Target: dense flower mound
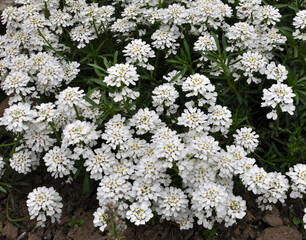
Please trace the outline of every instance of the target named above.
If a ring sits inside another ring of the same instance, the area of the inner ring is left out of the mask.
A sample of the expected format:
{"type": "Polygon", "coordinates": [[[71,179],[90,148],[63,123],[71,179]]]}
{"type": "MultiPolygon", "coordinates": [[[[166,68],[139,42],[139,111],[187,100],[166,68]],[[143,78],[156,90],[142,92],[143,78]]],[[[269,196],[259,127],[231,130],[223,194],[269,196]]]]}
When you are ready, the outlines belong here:
{"type": "MultiPolygon", "coordinates": [[[[19,7],[10,7],[2,13],[2,22],[7,25],[6,35],[0,37],[0,77],[1,89],[10,96],[9,105],[0,121],[0,125],[8,131],[16,142],[3,147],[12,147],[11,153],[0,156],[0,175],[5,182],[9,171],[16,171],[21,175],[34,174],[42,170],[47,177],[59,178],[67,183],[82,177],[86,183],[96,181],[99,207],[94,214],[94,225],[103,231],[107,228],[107,204],[112,202],[119,216],[137,225],[146,224],[156,213],[162,219],[171,220],[179,224],[181,229],[190,229],[197,223],[209,229],[217,223],[223,223],[228,228],[246,215],[247,203],[238,193],[237,186],[242,186],[256,196],[256,202],[261,210],[270,210],[275,203],[286,204],[287,198],[303,198],[306,194],[306,166],[303,160],[280,164],[263,159],[265,152],[273,156],[286,147],[281,136],[288,136],[290,120],[302,113],[301,103],[305,103],[302,92],[304,77],[295,74],[286,64],[291,61],[283,51],[292,51],[298,56],[297,46],[303,45],[305,40],[306,10],[297,10],[292,19],[292,31],[280,27],[283,20],[281,9],[283,5],[269,5],[264,1],[234,0],[160,0],[117,0],[113,1],[57,0],[15,0],[19,7]],[[287,48],[288,41],[294,42],[294,50],[287,48]],[[271,149],[264,142],[273,140],[271,149]]],[[[27,206],[32,219],[36,218],[41,227],[50,216],[52,222],[60,220],[62,208],[61,198],[54,188],[38,187],[28,194],[27,206]]],[[[305,61],[305,55],[293,62],[305,61]]]]}

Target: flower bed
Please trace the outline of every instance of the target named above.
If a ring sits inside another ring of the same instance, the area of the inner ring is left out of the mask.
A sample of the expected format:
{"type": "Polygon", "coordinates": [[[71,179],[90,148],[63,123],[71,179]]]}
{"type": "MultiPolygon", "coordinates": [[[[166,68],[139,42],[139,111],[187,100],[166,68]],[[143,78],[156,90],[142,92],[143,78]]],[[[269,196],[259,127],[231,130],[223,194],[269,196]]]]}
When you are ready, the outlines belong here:
{"type": "MultiPolygon", "coordinates": [[[[82,180],[84,192],[96,186],[97,198],[100,206],[94,214],[94,224],[103,232],[109,225],[109,203],[113,204],[119,219],[125,219],[137,225],[144,225],[157,214],[162,219],[171,220],[179,224],[181,229],[190,229],[196,223],[210,229],[217,223],[223,223],[227,228],[246,215],[247,203],[242,197],[234,194],[234,188],[242,188],[254,193],[260,210],[271,210],[273,205],[279,202],[285,205],[287,198],[304,198],[306,191],[305,107],[306,103],[305,46],[306,6],[299,2],[286,4],[281,1],[270,1],[269,5],[264,1],[159,1],[105,1],[65,0],[33,1],[17,0],[18,7],[9,7],[2,13],[2,22],[7,25],[6,34],[0,38],[1,89],[11,98],[0,123],[5,129],[0,159],[1,191],[12,195],[13,181],[16,172],[26,179],[29,173],[38,172],[46,174],[46,178],[61,178],[65,184],[82,180]]],[[[29,193],[27,203],[31,219],[36,219],[39,226],[43,226],[49,216],[52,222],[60,220],[63,204],[57,190],[42,186],[29,193]]]]}

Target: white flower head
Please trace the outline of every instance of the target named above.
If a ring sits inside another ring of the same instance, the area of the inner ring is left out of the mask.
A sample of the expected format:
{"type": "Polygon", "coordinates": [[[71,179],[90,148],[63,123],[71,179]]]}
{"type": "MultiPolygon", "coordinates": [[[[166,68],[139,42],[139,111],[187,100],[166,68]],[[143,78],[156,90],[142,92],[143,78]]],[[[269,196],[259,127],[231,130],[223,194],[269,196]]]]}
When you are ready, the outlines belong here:
{"type": "Polygon", "coordinates": [[[124,55],[126,58],[127,63],[131,63],[140,66],[149,70],[153,70],[155,68],[150,64],[148,63],[148,59],[156,57],[154,52],[151,48],[149,44],[140,39],[135,39],[125,47],[123,51],[124,55]]]}
{"type": "Polygon", "coordinates": [[[36,218],[38,227],[39,226],[45,226],[45,223],[48,217],[52,218],[51,219],[52,224],[56,221],[60,222],[60,216],[61,218],[63,204],[61,202],[62,199],[59,194],[55,190],[53,187],[48,188],[46,187],[39,187],[35,189],[30,193],[29,193],[27,201],[27,205],[29,213],[32,219],[36,218]]]}

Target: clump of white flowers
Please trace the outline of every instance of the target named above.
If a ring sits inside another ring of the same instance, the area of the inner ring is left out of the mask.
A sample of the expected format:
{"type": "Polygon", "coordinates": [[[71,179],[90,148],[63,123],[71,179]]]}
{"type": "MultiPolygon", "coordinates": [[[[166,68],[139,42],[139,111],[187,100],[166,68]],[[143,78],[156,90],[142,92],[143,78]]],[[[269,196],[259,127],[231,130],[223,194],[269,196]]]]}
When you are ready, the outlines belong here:
{"type": "MultiPolygon", "coordinates": [[[[240,117],[241,107],[246,108],[254,106],[271,108],[266,118],[276,120],[282,111],[293,115],[295,110],[294,101],[297,87],[290,80],[292,73],[285,63],[281,64],[277,51],[283,51],[287,38],[276,24],[283,20],[279,10],[258,0],[225,1],[217,0],[174,1],[142,0],[115,0],[109,5],[81,0],[51,1],[16,0],[20,6],[7,8],[2,15],[2,23],[7,25],[6,35],[0,37],[0,87],[9,97],[9,106],[0,119],[0,124],[13,134],[14,142],[2,147],[14,146],[10,156],[0,156],[0,178],[8,166],[17,174],[27,174],[36,170],[41,163],[51,177],[66,181],[78,176],[80,170],[97,183],[97,198],[99,206],[94,214],[94,225],[102,231],[107,230],[107,219],[110,206],[117,210],[115,219],[127,219],[136,225],[144,225],[158,213],[161,219],[174,221],[184,230],[192,228],[194,222],[210,229],[217,223],[223,223],[227,228],[246,215],[247,208],[245,199],[233,194],[236,179],[240,179],[246,189],[256,195],[256,203],[261,210],[270,210],[278,201],[284,205],[290,191],[290,198],[303,198],[306,193],[306,165],[301,163],[291,167],[285,175],[278,172],[268,172],[257,161],[254,156],[261,157],[255,152],[261,148],[262,129],[251,127],[255,115],[240,117]]],[[[49,216],[52,222],[60,221],[63,206],[60,195],[53,188],[39,187],[29,193],[27,203],[31,219],[36,219],[39,226],[43,226],[49,216]]],[[[295,44],[305,40],[306,10],[300,10],[293,19],[295,44]]]]}
{"type": "Polygon", "coordinates": [[[124,48],[123,52],[126,57],[126,61],[129,63],[133,63],[137,65],[145,68],[149,70],[153,70],[155,68],[150,64],[148,64],[149,57],[150,58],[154,58],[155,54],[153,50],[151,49],[150,45],[145,43],[145,42],[140,39],[135,39],[124,48]]]}
{"type": "Polygon", "coordinates": [[[300,10],[302,11],[298,11],[294,19],[293,20],[293,25],[294,25],[296,29],[293,35],[296,39],[300,39],[305,41],[306,39],[305,26],[306,28],[306,10],[300,10]]]}
{"type": "Polygon", "coordinates": [[[250,128],[249,128],[243,127],[245,128],[238,129],[236,132],[238,133],[233,135],[233,136],[235,139],[235,144],[244,147],[247,153],[252,152],[255,150],[259,142],[258,139],[259,135],[250,128]]]}
{"type": "Polygon", "coordinates": [[[63,205],[61,201],[62,199],[59,194],[55,190],[53,187],[48,188],[46,187],[39,187],[35,189],[28,195],[27,204],[28,209],[31,219],[36,219],[37,221],[37,225],[42,227],[45,226],[45,223],[48,217],[52,218],[51,219],[52,224],[56,221],[60,222],[60,218],[62,213],[62,209],[63,205]]]}
{"type": "Polygon", "coordinates": [[[278,116],[276,110],[276,106],[280,108],[282,112],[287,112],[292,115],[293,115],[293,111],[295,110],[295,106],[293,104],[293,98],[295,95],[292,90],[292,88],[285,84],[279,83],[275,84],[274,84],[268,89],[264,89],[263,91],[263,95],[262,100],[263,98],[264,102],[262,102],[261,106],[266,107],[271,107],[272,111],[271,112],[267,114],[267,118],[270,119],[272,118],[273,120],[277,119],[278,116]]]}
{"type": "Polygon", "coordinates": [[[291,167],[287,173],[287,175],[290,177],[291,183],[292,181],[291,186],[292,192],[290,193],[290,197],[295,198],[302,198],[305,193],[306,195],[306,165],[304,164],[297,164],[293,167],[291,167]]]}

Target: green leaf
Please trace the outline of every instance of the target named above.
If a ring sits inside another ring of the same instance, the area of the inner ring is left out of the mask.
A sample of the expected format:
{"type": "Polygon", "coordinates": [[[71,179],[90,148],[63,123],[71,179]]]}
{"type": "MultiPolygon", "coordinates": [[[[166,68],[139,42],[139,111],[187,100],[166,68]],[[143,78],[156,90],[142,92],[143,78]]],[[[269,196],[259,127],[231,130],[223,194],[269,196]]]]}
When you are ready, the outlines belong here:
{"type": "Polygon", "coordinates": [[[298,8],[293,5],[289,4],[276,4],[274,5],[273,6],[273,7],[278,8],[284,8],[288,7],[288,8],[292,9],[297,12],[300,11],[298,8]]]}
{"type": "Polygon", "coordinates": [[[295,225],[299,225],[301,221],[301,220],[295,217],[293,218],[293,222],[295,225]]]}
{"type": "Polygon", "coordinates": [[[6,193],[8,192],[4,189],[4,188],[0,186],[0,191],[6,193]]]}
{"type": "Polygon", "coordinates": [[[116,64],[117,63],[118,55],[118,51],[116,51],[113,58],[113,64],[116,64]]]}
{"type": "Polygon", "coordinates": [[[211,34],[215,41],[218,51],[219,54],[221,54],[221,50],[219,40],[215,33],[212,31],[211,34]]]}
{"type": "Polygon", "coordinates": [[[96,64],[92,64],[88,63],[87,65],[92,66],[90,67],[94,67],[94,69],[97,69],[106,73],[108,72],[103,68],[99,66],[96,64]]]}
{"type": "Polygon", "coordinates": [[[185,51],[187,55],[189,63],[191,63],[192,62],[191,57],[190,49],[188,43],[186,39],[185,38],[183,42],[185,50],[185,51]]]}

